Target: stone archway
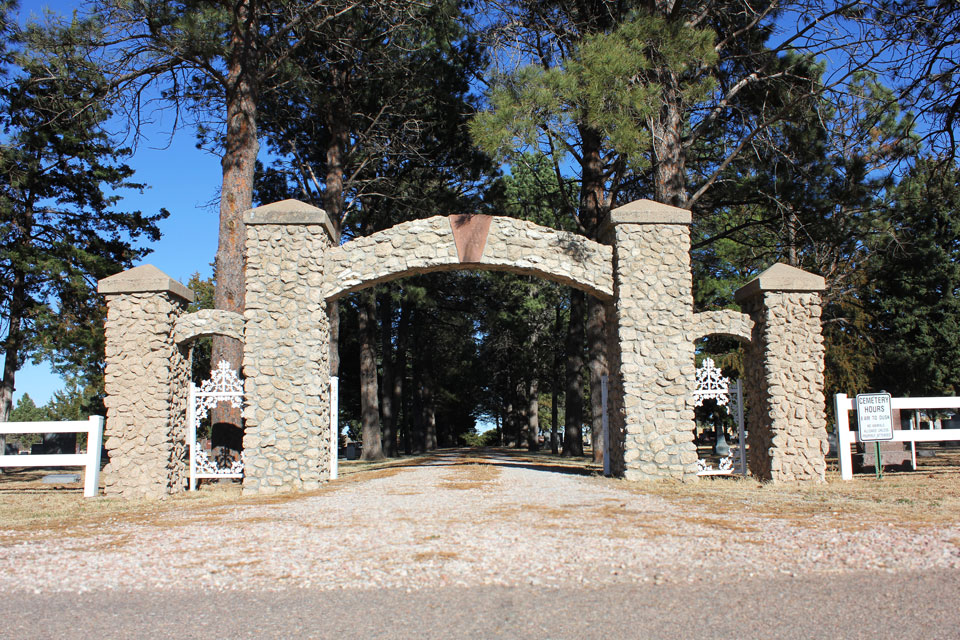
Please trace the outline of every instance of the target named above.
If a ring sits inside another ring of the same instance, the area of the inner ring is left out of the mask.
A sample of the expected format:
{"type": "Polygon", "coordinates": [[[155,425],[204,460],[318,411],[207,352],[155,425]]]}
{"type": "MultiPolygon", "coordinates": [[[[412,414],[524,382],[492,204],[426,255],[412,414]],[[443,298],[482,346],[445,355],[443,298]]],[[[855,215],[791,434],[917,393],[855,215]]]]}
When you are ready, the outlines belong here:
{"type": "MultiPolygon", "coordinates": [[[[756,450],[749,459],[755,476],[776,480],[822,480],[825,448],[822,340],[819,323],[819,296],[824,279],[784,265],[775,265],[736,293],[745,312],[694,313],[691,289],[689,211],[643,200],[612,210],[604,244],[509,217],[453,216],[417,220],[335,247],[333,227],[323,210],[291,200],[252,209],[246,213],[246,308],[243,318],[245,397],[245,493],[266,493],[315,488],[330,475],[328,302],[348,292],[407,275],[452,269],[488,269],[530,274],[579,288],[602,300],[607,307],[613,470],[629,479],[660,478],[694,479],[697,468],[693,433],[694,339],[709,333],[727,334],[748,341],[760,366],[754,376],[757,381],[756,450]]],[[[185,366],[172,356],[170,367],[157,367],[157,382],[142,410],[158,414],[156,432],[130,431],[124,407],[131,353],[172,352],[184,336],[194,336],[216,325],[220,331],[239,331],[238,318],[211,314],[180,320],[189,292],[152,267],[147,284],[133,275],[140,267],[100,282],[108,303],[108,439],[119,452],[152,446],[165,452],[158,460],[175,458],[177,431],[172,427],[181,411],[185,366]],[[125,315],[144,318],[144,335],[119,336],[110,323],[130,328],[125,315]]],[[[154,464],[156,493],[175,491],[181,474],[154,464]]],[[[141,484],[124,480],[119,465],[115,493],[136,493],[141,484]]]]}
{"type": "Polygon", "coordinates": [[[410,221],[330,249],[324,257],[324,297],[329,301],[359,289],[402,277],[440,271],[467,269],[504,271],[535,276],[580,289],[604,301],[613,299],[612,248],[579,235],[540,226],[530,222],[507,217],[483,215],[453,215],[410,221]]]}

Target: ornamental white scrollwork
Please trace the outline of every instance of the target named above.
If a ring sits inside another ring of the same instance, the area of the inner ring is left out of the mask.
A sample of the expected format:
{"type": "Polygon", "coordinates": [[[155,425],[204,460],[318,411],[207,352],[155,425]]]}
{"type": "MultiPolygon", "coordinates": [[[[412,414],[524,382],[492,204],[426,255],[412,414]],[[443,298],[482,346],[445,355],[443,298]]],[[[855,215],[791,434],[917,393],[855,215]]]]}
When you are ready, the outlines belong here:
{"type": "Polygon", "coordinates": [[[229,401],[234,408],[242,408],[242,401],[243,383],[239,379],[236,372],[232,369],[227,361],[221,360],[211,375],[211,378],[203,382],[196,396],[195,414],[197,422],[206,417],[210,409],[224,401],[229,401]]]}
{"type": "Polygon", "coordinates": [[[202,447],[198,447],[195,454],[196,458],[196,471],[205,474],[214,474],[223,475],[242,474],[244,470],[244,461],[242,451],[240,458],[233,461],[231,465],[227,467],[220,467],[216,461],[210,459],[206,452],[202,447]]]}
{"type": "Polygon", "coordinates": [[[211,374],[211,378],[203,382],[198,389],[191,384],[190,414],[188,418],[190,433],[190,490],[195,491],[197,478],[224,477],[242,477],[244,469],[244,460],[242,452],[239,460],[233,460],[222,466],[198,445],[196,431],[199,421],[209,414],[210,409],[223,402],[228,402],[235,408],[241,408],[243,404],[243,392],[242,383],[235,371],[231,369],[228,362],[221,360],[211,374]]]}
{"type": "Polygon", "coordinates": [[[738,460],[735,454],[720,459],[716,470],[704,459],[698,459],[697,464],[697,471],[698,475],[728,475],[733,474],[738,460]]]}
{"type": "Polygon", "coordinates": [[[694,406],[701,406],[706,399],[714,399],[719,406],[725,406],[729,401],[729,391],[730,379],[722,375],[721,370],[717,368],[711,358],[706,358],[696,372],[696,389],[693,393],[694,406]]]}

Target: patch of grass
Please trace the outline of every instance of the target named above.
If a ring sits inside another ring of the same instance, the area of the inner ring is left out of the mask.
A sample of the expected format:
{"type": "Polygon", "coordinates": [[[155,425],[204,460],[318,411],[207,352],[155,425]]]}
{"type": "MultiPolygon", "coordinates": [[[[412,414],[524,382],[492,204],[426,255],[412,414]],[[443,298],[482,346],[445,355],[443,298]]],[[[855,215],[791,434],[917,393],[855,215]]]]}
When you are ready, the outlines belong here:
{"type": "Polygon", "coordinates": [[[32,537],[61,535],[65,531],[87,526],[114,527],[127,523],[165,527],[174,527],[203,521],[211,515],[224,515],[246,506],[280,504],[326,494],[352,483],[393,476],[415,467],[425,456],[376,463],[346,464],[339,480],[308,492],[292,492],[261,496],[242,496],[240,483],[203,483],[197,492],[184,492],[161,499],[130,499],[115,497],[84,498],[82,481],[68,485],[45,485],[40,480],[52,470],[31,468],[7,470],[0,477],[0,544],[22,538],[26,532],[32,537]]]}
{"type": "Polygon", "coordinates": [[[824,522],[833,527],[852,528],[880,523],[891,523],[905,526],[954,525],[960,510],[960,454],[945,453],[939,456],[935,467],[922,467],[917,471],[885,471],[882,479],[878,480],[872,475],[858,475],[849,481],[843,481],[835,470],[828,471],[826,483],[761,483],[751,478],[733,477],[705,477],[696,482],[658,481],[627,483],[601,478],[595,481],[628,487],[631,492],[653,495],[673,503],[695,505],[714,513],[734,516],[738,514],[785,519],[802,526],[818,526],[824,522]]]}
{"type": "Polygon", "coordinates": [[[450,560],[458,558],[460,556],[456,552],[448,551],[430,551],[428,552],[419,552],[413,555],[413,560],[416,562],[420,562],[440,560],[441,561],[450,560]]]}
{"type": "Polygon", "coordinates": [[[484,463],[480,460],[466,462],[463,466],[457,465],[442,477],[440,487],[444,489],[459,490],[479,489],[485,487],[490,487],[495,480],[500,476],[500,468],[484,463]]]}

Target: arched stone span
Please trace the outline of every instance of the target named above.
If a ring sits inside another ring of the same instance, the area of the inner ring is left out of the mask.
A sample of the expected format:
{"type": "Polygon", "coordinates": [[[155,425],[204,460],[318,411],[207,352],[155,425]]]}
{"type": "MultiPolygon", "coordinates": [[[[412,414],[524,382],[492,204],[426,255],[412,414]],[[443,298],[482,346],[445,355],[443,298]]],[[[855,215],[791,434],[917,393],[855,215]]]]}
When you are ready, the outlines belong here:
{"type": "Polygon", "coordinates": [[[240,340],[244,340],[244,319],[242,315],[234,312],[212,309],[203,309],[196,312],[184,315],[178,318],[174,326],[173,333],[174,341],[180,345],[199,338],[220,335],[240,340]]]}
{"type": "Polygon", "coordinates": [[[463,216],[435,217],[403,223],[390,229],[357,239],[327,251],[324,260],[323,298],[330,300],[371,285],[410,275],[461,269],[499,270],[532,275],[580,289],[602,300],[613,300],[612,248],[576,234],[546,228],[530,222],[507,217],[475,215],[463,216]]]}
{"type": "Polygon", "coordinates": [[[751,343],[754,322],[747,314],[727,309],[714,311],[702,312],[695,314],[695,325],[691,330],[689,338],[692,343],[702,338],[710,336],[722,336],[734,338],[745,344],[751,343]]]}

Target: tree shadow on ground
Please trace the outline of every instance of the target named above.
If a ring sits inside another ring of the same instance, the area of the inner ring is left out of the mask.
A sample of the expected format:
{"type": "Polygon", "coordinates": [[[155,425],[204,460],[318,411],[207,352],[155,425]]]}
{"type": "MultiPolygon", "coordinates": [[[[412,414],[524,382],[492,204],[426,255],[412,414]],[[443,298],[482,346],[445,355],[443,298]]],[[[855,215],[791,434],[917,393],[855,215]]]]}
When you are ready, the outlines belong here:
{"type": "Polygon", "coordinates": [[[601,469],[586,458],[562,458],[551,453],[539,452],[532,452],[500,447],[441,449],[409,457],[388,459],[374,463],[341,463],[341,468],[353,473],[387,468],[400,469],[408,469],[430,467],[461,467],[475,465],[486,465],[504,468],[516,468],[568,475],[591,476],[600,473],[601,469]]]}

